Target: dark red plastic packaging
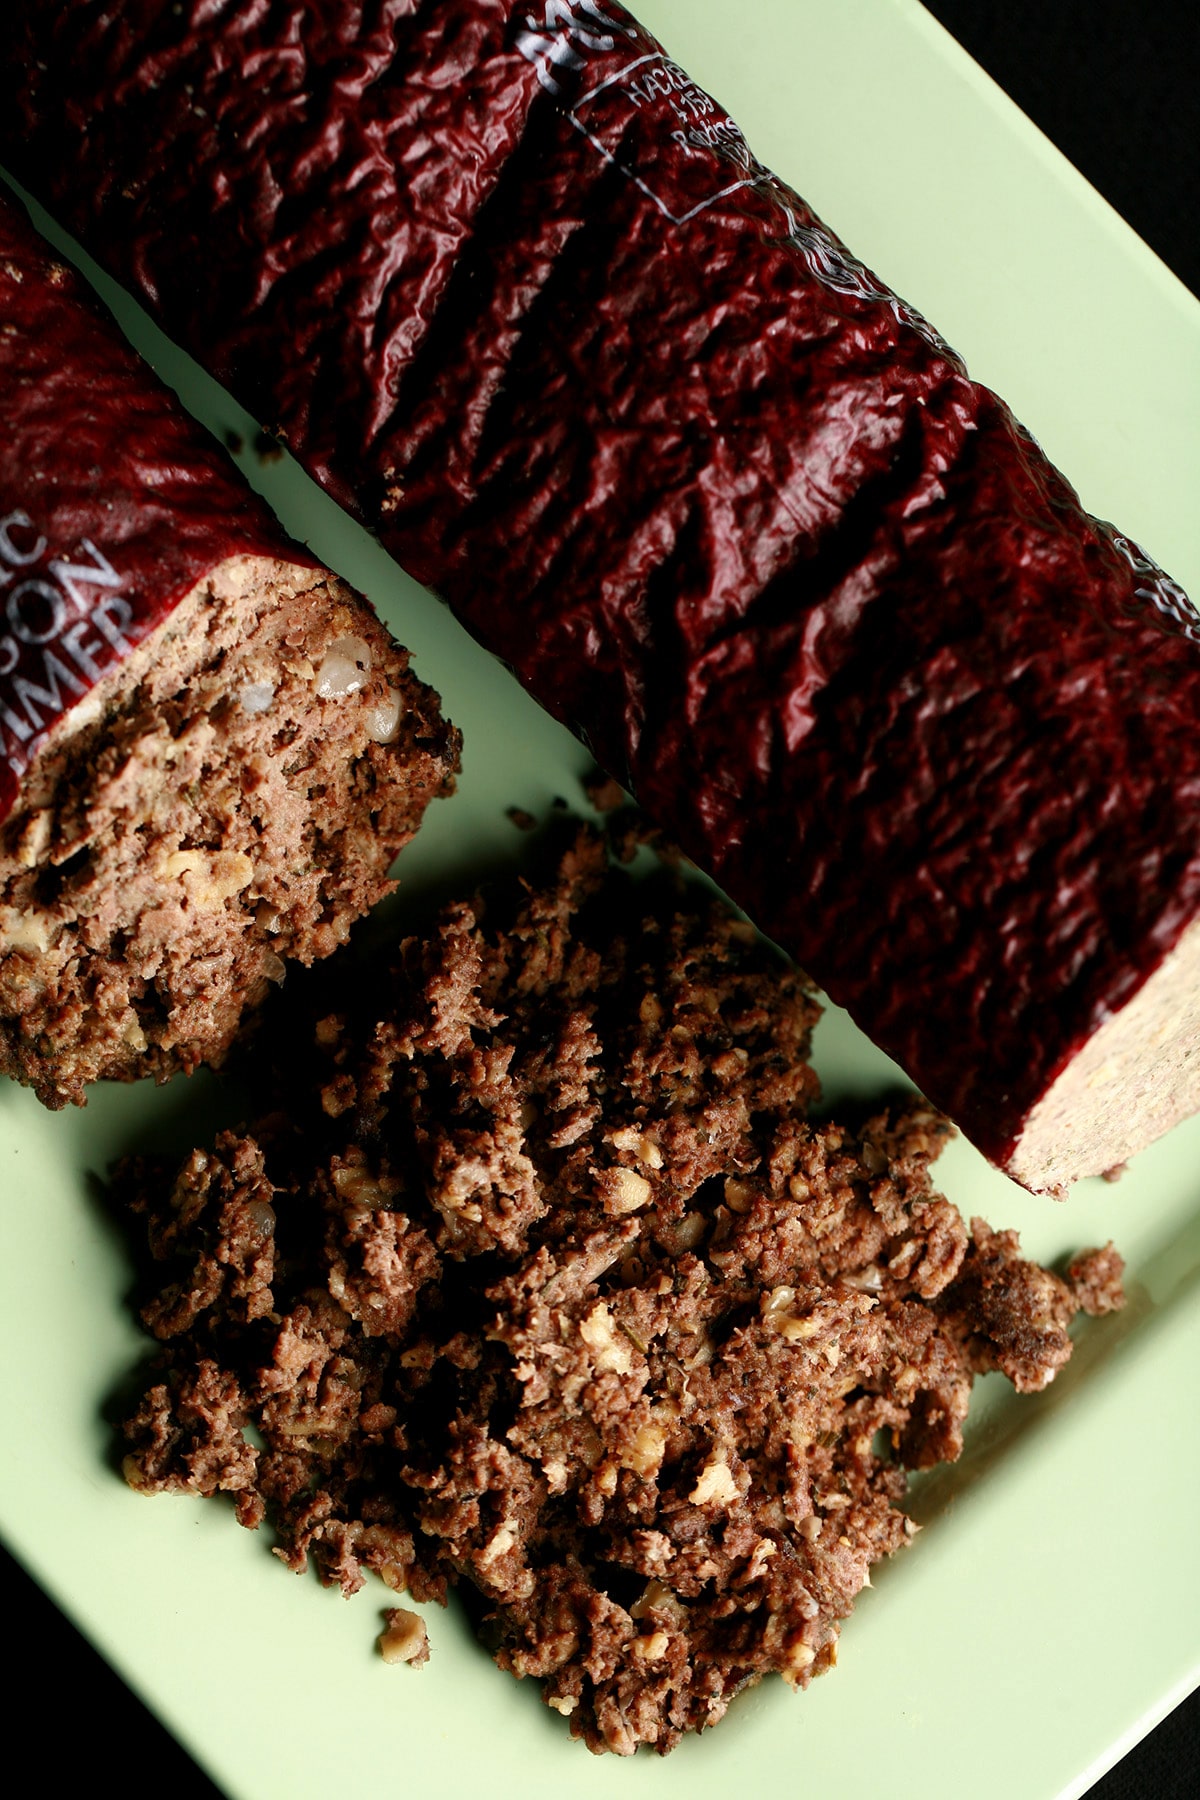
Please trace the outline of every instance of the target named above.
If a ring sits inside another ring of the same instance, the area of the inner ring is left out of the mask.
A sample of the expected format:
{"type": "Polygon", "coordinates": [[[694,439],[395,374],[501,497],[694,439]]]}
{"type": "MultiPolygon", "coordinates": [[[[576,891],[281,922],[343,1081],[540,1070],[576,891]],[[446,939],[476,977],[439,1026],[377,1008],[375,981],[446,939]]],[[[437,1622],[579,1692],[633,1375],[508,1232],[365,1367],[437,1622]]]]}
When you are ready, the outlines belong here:
{"type": "Polygon", "coordinates": [[[53,252],[6,189],[0,191],[0,823],[13,808],[24,773],[50,730],[144,639],[213,568],[231,555],[254,554],[306,562],[308,554],[292,546],[210,436],[188,416],[99,305],[86,283],[53,252]]]}

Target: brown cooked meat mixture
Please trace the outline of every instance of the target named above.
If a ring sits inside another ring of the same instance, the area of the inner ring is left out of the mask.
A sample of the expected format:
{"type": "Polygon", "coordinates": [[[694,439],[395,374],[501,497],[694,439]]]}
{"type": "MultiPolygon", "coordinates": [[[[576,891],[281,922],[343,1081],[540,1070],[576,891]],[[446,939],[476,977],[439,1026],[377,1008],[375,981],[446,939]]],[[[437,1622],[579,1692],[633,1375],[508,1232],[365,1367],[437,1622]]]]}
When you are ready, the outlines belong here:
{"type": "MultiPolygon", "coordinates": [[[[128,1479],[142,1491],[231,1492],[243,1524],[271,1520],[283,1560],[353,1592],[368,1569],[420,1601],[467,1583],[482,1634],[502,1668],[540,1680],[546,1700],[594,1750],[664,1749],[721,1717],[734,1693],[773,1670],[800,1688],[835,1661],[838,1632],[875,1560],[906,1543],[905,1471],[957,1456],[974,1375],[998,1367],[1023,1391],[1041,1388],[1069,1356],[1072,1315],[1120,1305],[1120,1261],[1110,1249],[1078,1257],[1065,1280],[1021,1258],[1015,1235],[964,1222],[927,1173],[950,1127],[918,1099],[852,1129],[807,1120],[818,1089],[807,1055],[817,1008],[807,983],[719,904],[609,871],[600,839],[585,834],[564,857],[553,882],[504,905],[451,907],[428,938],[410,938],[367,1002],[316,1020],[310,1073],[291,1060],[280,1079],[305,1127],[268,1113],[252,1137],[228,1134],[174,1175],[145,1163],[127,1168],[122,1183],[147,1225],[156,1286],[142,1313],[163,1354],[129,1429],[128,1479]]],[[[422,1660],[425,1645],[409,1614],[391,1613],[384,1654],[422,1660]]]]}
{"type": "Polygon", "coordinates": [[[459,762],[460,736],[362,596],[331,575],[259,558],[233,558],[197,587],[147,640],[51,733],[24,780],[18,805],[0,827],[0,1072],[31,1086],[45,1105],[83,1104],[90,1082],[155,1077],[223,1061],[239,1031],[291,962],[309,964],[344,944],[355,922],[393,889],[389,865],[417,830],[430,801],[453,790],[459,762]]]}

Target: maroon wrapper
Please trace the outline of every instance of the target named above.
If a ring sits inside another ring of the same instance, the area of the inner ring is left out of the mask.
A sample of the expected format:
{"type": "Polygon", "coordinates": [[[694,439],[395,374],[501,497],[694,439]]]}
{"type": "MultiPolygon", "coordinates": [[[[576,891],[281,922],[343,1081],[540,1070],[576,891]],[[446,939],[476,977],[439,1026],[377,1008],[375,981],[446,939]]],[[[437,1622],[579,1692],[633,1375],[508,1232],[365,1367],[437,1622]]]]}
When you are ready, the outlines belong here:
{"type": "Polygon", "coordinates": [[[82,281],[33,229],[19,203],[0,188],[0,644],[0,822],[15,805],[22,778],[48,733],[99,681],[122,662],[217,564],[236,554],[265,555],[309,564],[309,554],[292,546],[207,433],[192,420],[134,351],[82,281]]]}
{"type": "Polygon", "coordinates": [[[1036,1102],[1102,1022],[1132,996],[1177,942],[1200,899],[1200,627],[1187,599],[1133,544],[1093,518],[998,399],[751,154],[738,128],[613,0],[414,0],[362,9],[324,2],[165,7],[146,0],[12,0],[4,25],[0,146],[14,168],[182,341],[522,679],[977,1142],[1003,1165],[1036,1102]]]}

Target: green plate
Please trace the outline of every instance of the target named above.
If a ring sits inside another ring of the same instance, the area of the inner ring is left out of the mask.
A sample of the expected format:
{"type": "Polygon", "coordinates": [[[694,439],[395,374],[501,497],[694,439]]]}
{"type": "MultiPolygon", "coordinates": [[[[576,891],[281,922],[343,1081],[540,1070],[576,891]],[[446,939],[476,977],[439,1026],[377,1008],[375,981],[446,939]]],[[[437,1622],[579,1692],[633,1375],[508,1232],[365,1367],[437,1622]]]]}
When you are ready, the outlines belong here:
{"type": "MultiPolygon", "coordinates": [[[[263,1535],[240,1531],[223,1505],[135,1497],[117,1476],[105,1409],[144,1346],[124,1311],[127,1255],[96,1197],[96,1176],[120,1150],[204,1127],[216,1083],[100,1091],[83,1112],[49,1116],[18,1088],[0,1085],[0,1262],[5,1468],[0,1523],[12,1548],[235,1800],[321,1800],[357,1792],[534,1799],[563,1792],[723,1800],[747,1779],[846,1800],[876,1794],[1038,1800],[1077,1795],[1200,1679],[1200,1122],[1180,1128],[1113,1185],[1084,1183],[1065,1205],[1030,1199],[957,1143],[941,1165],[941,1184],[964,1211],[1016,1226],[1039,1257],[1114,1237],[1128,1257],[1132,1302],[1123,1316],[1081,1331],[1076,1359],[1044,1396],[1018,1401],[993,1377],[981,1384],[965,1457],[914,1494],[924,1529],[913,1548],[880,1571],[843,1634],[840,1668],[801,1696],[772,1681],[741,1698],[717,1730],[662,1759],[591,1759],[535,1694],[495,1670],[452,1607],[428,1618],[434,1656],[423,1670],[383,1666],[373,1647],[386,1594],[370,1586],[351,1602],[282,1570],[263,1535]]],[[[1005,394],[1096,511],[1116,519],[1194,593],[1200,594],[1200,307],[912,0],[645,0],[640,13],[691,73],[731,108],[760,156],[803,192],[851,246],[965,353],[975,374],[1005,394]]],[[[409,900],[516,852],[510,805],[542,814],[557,794],[576,799],[585,758],[381,551],[285,462],[256,466],[249,467],[294,532],[372,596],[466,734],[462,790],[438,809],[399,866],[409,900]]],[[[821,1025],[816,1056],[831,1097],[886,1085],[889,1065],[836,1013],[821,1025]]],[[[250,422],[124,304],[129,330],[211,424],[247,431],[250,422]]]]}

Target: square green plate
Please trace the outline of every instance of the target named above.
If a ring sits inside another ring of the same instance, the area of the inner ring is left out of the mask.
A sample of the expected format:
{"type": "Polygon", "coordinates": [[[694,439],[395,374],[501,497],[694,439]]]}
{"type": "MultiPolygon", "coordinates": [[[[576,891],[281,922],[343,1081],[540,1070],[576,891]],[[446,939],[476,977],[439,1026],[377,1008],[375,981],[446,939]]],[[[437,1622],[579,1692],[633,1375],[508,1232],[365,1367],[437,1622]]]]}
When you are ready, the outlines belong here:
{"type": "MultiPolygon", "coordinates": [[[[982,1384],[963,1462],[920,1488],[913,1503],[925,1528],[912,1549],[880,1571],[843,1634],[840,1668],[801,1696],[772,1681],[740,1699],[718,1729],[666,1758],[592,1759],[534,1693],[495,1670],[453,1609],[429,1618],[433,1658],[422,1671],[384,1666],[373,1647],[386,1594],[370,1586],[351,1602],[282,1570],[263,1535],[240,1532],[223,1505],[137,1498],[116,1475],[104,1405],[143,1347],[124,1309],[127,1256],[95,1196],[95,1177],[119,1150],[194,1128],[216,1084],[100,1091],[83,1112],[50,1116],[13,1085],[0,1085],[0,1263],[5,1463],[0,1525],[15,1551],[235,1800],[314,1800],[357,1793],[535,1800],[562,1792],[723,1800],[742,1785],[820,1795],[1039,1800],[1077,1795],[1200,1679],[1200,1121],[1176,1131],[1113,1185],[1086,1183],[1063,1206],[1022,1195],[959,1142],[941,1164],[940,1183],[961,1208],[1019,1228],[1037,1256],[1115,1237],[1128,1257],[1132,1304],[1119,1319],[1084,1329],[1075,1361],[1045,1395],[1019,1402],[991,1378],[982,1384]]],[[[1003,392],[1097,512],[1118,520],[1194,593],[1200,594],[1200,307],[912,0],[645,0],[640,13],[694,77],[729,106],[761,158],[794,184],[878,273],[933,320],[985,382],[1003,392]]],[[[399,866],[410,899],[515,853],[510,805],[542,814],[557,793],[575,799],[585,758],[378,548],[285,462],[257,466],[249,468],[293,530],[373,598],[466,734],[462,790],[435,813],[399,866]]],[[[836,1013],[819,1030],[816,1058],[831,1097],[886,1084],[889,1065],[836,1013]]],[[[128,329],[210,424],[246,432],[250,423],[123,302],[128,329]]]]}

